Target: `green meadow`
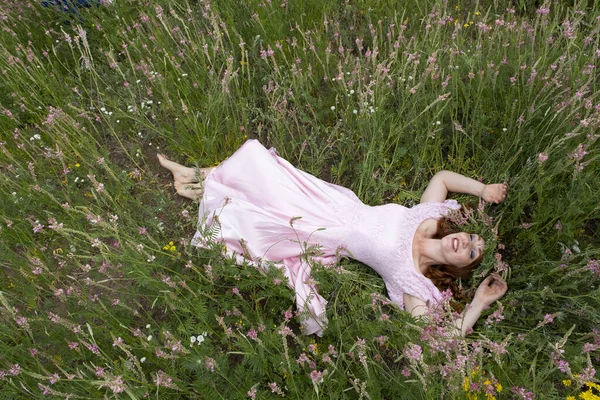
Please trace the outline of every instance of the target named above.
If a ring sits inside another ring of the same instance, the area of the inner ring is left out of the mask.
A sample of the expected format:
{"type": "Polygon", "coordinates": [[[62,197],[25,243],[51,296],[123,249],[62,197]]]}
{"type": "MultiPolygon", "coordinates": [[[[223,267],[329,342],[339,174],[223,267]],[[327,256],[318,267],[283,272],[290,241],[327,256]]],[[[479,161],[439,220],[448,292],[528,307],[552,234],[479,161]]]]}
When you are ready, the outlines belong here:
{"type": "Polygon", "coordinates": [[[122,0],[69,12],[31,0],[0,0],[0,399],[56,398],[195,399],[600,399],[600,172],[599,152],[600,124],[600,7],[596,1],[568,1],[316,0],[122,0]],[[354,191],[364,203],[415,205],[433,174],[445,168],[488,183],[508,182],[509,195],[501,205],[479,204],[476,198],[460,195],[452,197],[473,209],[465,229],[482,234],[488,244],[483,262],[471,279],[460,283],[467,292],[495,269],[507,279],[509,293],[483,314],[472,333],[463,338],[437,335],[437,323],[420,322],[387,301],[383,281],[365,265],[344,258],[335,269],[313,264],[313,276],[327,302],[329,325],[322,337],[302,335],[293,293],[276,267],[265,271],[235,264],[217,244],[201,249],[190,244],[197,227],[198,203],[176,196],[170,174],[157,163],[156,152],[189,166],[214,167],[248,139],[257,139],[306,172],[354,191]]]}

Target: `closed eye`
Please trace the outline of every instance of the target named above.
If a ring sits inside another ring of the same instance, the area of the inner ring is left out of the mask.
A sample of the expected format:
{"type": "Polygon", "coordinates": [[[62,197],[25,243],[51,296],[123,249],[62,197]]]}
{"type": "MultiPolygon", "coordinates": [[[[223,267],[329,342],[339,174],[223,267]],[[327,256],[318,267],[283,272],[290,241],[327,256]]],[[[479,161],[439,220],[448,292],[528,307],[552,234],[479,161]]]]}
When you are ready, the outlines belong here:
{"type": "Polygon", "coordinates": [[[473,250],[471,250],[470,254],[470,258],[473,259],[475,258],[475,251],[473,250]]]}

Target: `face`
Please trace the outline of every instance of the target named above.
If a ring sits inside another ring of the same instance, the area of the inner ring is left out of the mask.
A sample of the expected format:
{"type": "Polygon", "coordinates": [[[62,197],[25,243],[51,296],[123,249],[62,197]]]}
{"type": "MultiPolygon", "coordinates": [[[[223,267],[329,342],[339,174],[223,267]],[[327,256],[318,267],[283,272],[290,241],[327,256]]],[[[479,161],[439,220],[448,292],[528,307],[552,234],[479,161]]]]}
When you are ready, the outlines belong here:
{"type": "Polygon", "coordinates": [[[460,232],[444,236],[441,241],[443,254],[446,259],[447,263],[456,267],[465,267],[469,265],[474,261],[481,256],[484,249],[485,243],[484,239],[480,235],[464,232],[460,232]]]}

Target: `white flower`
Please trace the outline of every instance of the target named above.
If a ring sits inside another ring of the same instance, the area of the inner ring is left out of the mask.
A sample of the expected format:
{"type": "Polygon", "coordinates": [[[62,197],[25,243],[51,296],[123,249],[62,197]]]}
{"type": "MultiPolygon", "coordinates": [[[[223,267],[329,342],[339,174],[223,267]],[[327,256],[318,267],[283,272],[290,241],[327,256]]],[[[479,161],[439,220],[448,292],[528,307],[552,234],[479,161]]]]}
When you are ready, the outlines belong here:
{"type": "Polygon", "coordinates": [[[436,121],[436,125],[440,125],[442,123],[440,121],[436,121]]]}
{"type": "Polygon", "coordinates": [[[154,336],[150,335],[147,337],[147,341],[151,341],[153,337],[154,336]]]}
{"type": "Polygon", "coordinates": [[[205,338],[203,335],[199,335],[198,334],[197,339],[198,344],[202,344],[200,343],[204,342],[205,338]]]}
{"type": "Polygon", "coordinates": [[[355,91],[354,90],[350,90],[349,94],[350,92],[350,96],[351,95],[355,93],[355,91]]]}
{"type": "Polygon", "coordinates": [[[146,357],[142,357],[140,360],[141,363],[144,363],[146,361],[146,357]]]}
{"type": "Polygon", "coordinates": [[[331,106],[331,110],[334,111],[335,110],[335,106],[331,106]]]}
{"type": "Polygon", "coordinates": [[[353,114],[357,114],[358,112],[355,108],[353,111],[353,114]]]}
{"type": "Polygon", "coordinates": [[[152,326],[149,324],[148,324],[144,327],[147,329],[148,329],[152,326]]]}
{"type": "Polygon", "coordinates": [[[196,341],[196,337],[192,335],[190,338],[191,343],[194,344],[196,341]]]}

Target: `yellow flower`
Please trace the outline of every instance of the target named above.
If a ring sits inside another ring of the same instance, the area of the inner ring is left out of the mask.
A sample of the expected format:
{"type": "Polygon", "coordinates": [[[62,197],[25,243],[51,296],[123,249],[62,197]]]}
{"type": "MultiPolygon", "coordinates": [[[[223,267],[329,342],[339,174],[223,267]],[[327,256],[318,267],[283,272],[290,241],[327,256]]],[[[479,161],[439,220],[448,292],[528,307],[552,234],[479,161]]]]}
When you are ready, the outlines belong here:
{"type": "Polygon", "coordinates": [[[468,377],[464,377],[463,388],[463,389],[466,393],[469,389],[469,379],[468,377]]]}
{"type": "Polygon", "coordinates": [[[81,166],[80,163],[76,163],[75,166],[75,167],[79,168],[81,166]]]}
{"type": "Polygon", "coordinates": [[[569,396],[565,399],[568,400],[575,400],[577,399],[573,396],[569,396]]]}
{"type": "Polygon", "coordinates": [[[588,387],[598,389],[596,390],[600,391],[600,385],[596,383],[592,382],[587,382],[586,384],[588,387]]]}
{"type": "Polygon", "coordinates": [[[479,16],[481,14],[479,13],[481,12],[477,11],[476,10],[475,15],[479,16]]]}
{"type": "Polygon", "coordinates": [[[463,27],[467,27],[470,25],[468,23],[464,23],[463,26],[463,27]]]}
{"type": "Polygon", "coordinates": [[[567,379],[562,381],[563,385],[567,387],[570,386],[571,386],[572,382],[570,379],[567,379]]]}
{"type": "Polygon", "coordinates": [[[494,395],[488,394],[486,396],[486,400],[496,400],[496,397],[494,395]]]}
{"type": "Polygon", "coordinates": [[[15,286],[11,281],[8,286],[9,289],[12,288],[16,287],[15,286]]]}
{"type": "Polygon", "coordinates": [[[496,387],[496,391],[499,393],[502,392],[503,388],[501,384],[499,383],[498,383],[494,386],[496,387]]]}
{"type": "Polygon", "coordinates": [[[486,385],[486,386],[491,384],[491,381],[488,379],[484,381],[483,384],[486,385]]]}

